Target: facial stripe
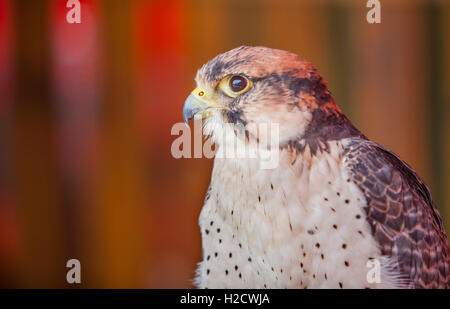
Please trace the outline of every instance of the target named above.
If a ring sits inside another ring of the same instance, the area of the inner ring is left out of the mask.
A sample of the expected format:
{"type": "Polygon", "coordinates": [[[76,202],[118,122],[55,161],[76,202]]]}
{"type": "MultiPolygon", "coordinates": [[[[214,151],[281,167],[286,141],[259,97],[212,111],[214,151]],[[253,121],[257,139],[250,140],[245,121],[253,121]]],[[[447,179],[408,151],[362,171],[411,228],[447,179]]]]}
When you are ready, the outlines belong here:
{"type": "Polygon", "coordinates": [[[233,109],[235,110],[225,110],[224,109],[223,114],[228,123],[239,124],[245,127],[247,125],[247,121],[243,118],[243,112],[241,109],[237,108],[233,109]]]}

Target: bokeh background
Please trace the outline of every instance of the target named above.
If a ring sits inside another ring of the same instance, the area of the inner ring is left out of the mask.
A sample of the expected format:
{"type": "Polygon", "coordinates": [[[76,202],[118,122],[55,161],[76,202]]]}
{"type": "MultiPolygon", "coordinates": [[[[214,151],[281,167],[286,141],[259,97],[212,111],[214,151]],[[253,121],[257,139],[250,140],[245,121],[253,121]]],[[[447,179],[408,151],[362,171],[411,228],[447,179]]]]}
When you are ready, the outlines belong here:
{"type": "Polygon", "coordinates": [[[161,1],[81,0],[81,24],[67,24],[66,0],[0,0],[0,287],[175,288],[191,287],[196,264],[201,258],[200,236],[197,220],[208,184],[212,159],[174,159],[169,151],[172,143],[171,127],[182,120],[181,109],[185,98],[193,87],[195,73],[199,66],[217,54],[241,45],[263,45],[292,51],[313,62],[328,82],[336,101],[353,122],[370,138],[393,150],[414,167],[430,186],[449,233],[450,224],[450,1],[382,0],[381,24],[367,24],[366,1],[284,0],[167,0],[161,1]],[[66,261],[72,258],[81,260],[82,284],[73,286],[66,283],[66,261]]]}

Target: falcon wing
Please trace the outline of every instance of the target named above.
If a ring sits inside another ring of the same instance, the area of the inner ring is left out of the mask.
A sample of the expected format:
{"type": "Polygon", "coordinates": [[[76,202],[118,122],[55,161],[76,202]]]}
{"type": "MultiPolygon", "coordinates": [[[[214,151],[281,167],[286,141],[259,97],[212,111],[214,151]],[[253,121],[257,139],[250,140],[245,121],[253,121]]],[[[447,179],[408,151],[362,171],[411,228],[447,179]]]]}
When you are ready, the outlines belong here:
{"type": "Polygon", "coordinates": [[[398,264],[397,269],[401,275],[409,278],[409,288],[449,288],[449,261],[450,253],[447,240],[439,213],[433,201],[428,188],[416,173],[403,161],[390,151],[375,143],[365,140],[354,140],[347,146],[344,159],[352,179],[363,193],[367,202],[365,209],[366,217],[371,227],[372,233],[378,244],[382,255],[390,257],[398,264]]]}

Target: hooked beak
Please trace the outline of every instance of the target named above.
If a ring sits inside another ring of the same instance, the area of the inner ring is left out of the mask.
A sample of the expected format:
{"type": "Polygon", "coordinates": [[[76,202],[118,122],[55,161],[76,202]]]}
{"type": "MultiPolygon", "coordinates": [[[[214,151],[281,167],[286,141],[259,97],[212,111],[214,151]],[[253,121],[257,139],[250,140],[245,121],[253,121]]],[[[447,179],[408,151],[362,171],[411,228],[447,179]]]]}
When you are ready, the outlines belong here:
{"type": "Polygon", "coordinates": [[[197,88],[192,91],[192,92],[187,98],[184,104],[183,109],[183,117],[184,121],[188,126],[188,120],[205,118],[208,114],[208,108],[218,107],[215,103],[205,92],[207,91],[197,88]]]}

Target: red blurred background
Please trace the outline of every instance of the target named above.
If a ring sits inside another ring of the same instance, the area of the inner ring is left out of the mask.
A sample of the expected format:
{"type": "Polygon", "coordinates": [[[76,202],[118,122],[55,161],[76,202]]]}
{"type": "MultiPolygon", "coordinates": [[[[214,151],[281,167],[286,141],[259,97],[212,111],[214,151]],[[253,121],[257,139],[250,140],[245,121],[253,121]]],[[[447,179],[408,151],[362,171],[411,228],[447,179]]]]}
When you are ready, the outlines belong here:
{"type": "Polygon", "coordinates": [[[204,63],[219,53],[241,45],[263,45],[292,51],[313,62],[328,82],[338,104],[355,124],[370,138],[393,150],[414,167],[430,186],[447,228],[450,232],[450,17],[450,1],[382,0],[381,24],[367,24],[365,1],[269,0],[195,0],[133,1],[113,0],[81,0],[81,24],[68,24],[66,0],[0,0],[0,287],[191,288],[196,264],[201,258],[200,236],[197,220],[208,184],[212,161],[205,159],[174,159],[169,150],[175,137],[170,134],[172,126],[182,120],[181,109],[185,98],[193,87],[195,72],[204,63]],[[73,258],[81,260],[82,285],[69,285],[66,281],[66,261],[73,258]]]}

